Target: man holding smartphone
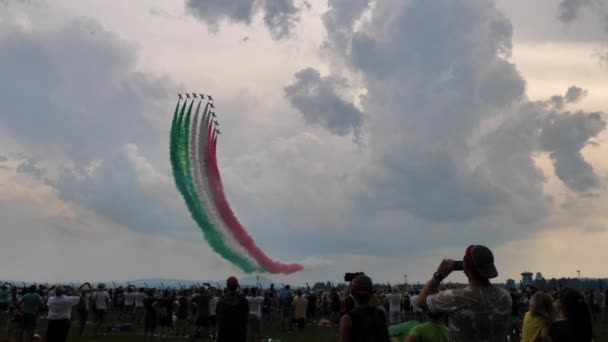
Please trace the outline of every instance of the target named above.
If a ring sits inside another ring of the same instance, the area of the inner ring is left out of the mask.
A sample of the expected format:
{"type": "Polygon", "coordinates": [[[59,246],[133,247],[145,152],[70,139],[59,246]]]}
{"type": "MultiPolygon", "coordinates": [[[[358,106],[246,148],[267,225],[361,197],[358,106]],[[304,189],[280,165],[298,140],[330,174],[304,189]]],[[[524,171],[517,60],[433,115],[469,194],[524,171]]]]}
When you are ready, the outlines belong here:
{"type": "Polygon", "coordinates": [[[505,341],[509,328],[512,302],[510,294],[505,290],[495,286],[488,280],[498,276],[493,255],[489,248],[481,245],[472,245],[467,248],[463,261],[462,268],[469,281],[467,288],[442,291],[437,293],[440,283],[453,271],[461,268],[458,262],[451,259],[444,259],[431,279],[427,283],[417,299],[418,306],[434,314],[446,314],[449,321],[449,333],[450,341],[460,342],[493,341],[505,341]]]}

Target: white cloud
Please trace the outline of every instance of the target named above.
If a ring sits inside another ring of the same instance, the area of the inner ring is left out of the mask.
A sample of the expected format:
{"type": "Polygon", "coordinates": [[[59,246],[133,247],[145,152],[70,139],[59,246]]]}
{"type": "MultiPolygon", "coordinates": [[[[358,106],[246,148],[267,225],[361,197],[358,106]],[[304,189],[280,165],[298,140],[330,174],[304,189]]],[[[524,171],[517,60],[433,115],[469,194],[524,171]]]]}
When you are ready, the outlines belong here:
{"type": "MultiPolygon", "coordinates": [[[[608,241],[600,225],[605,221],[606,135],[602,120],[589,113],[605,111],[604,81],[590,57],[598,34],[580,35],[592,26],[574,22],[563,40],[555,14],[556,4],[507,4],[506,18],[487,1],[315,1],[311,9],[297,11],[298,25],[288,5],[264,22],[268,9],[254,9],[247,25],[224,25],[213,35],[179,3],[132,1],[111,9],[101,2],[71,2],[60,0],[43,6],[11,5],[0,16],[0,69],[12,82],[0,82],[0,142],[7,160],[2,163],[0,187],[12,191],[0,194],[0,211],[9,215],[11,243],[0,248],[3,259],[25,248],[14,241],[45,242],[44,248],[9,268],[11,277],[43,280],[153,277],[222,278],[236,270],[210,252],[176,192],[168,163],[167,138],[174,93],[186,87],[214,94],[224,133],[220,142],[220,162],[227,193],[242,221],[263,248],[282,259],[303,260],[311,269],[285,279],[295,282],[328,279],[338,281],[346,271],[366,271],[379,281],[426,280],[442,257],[459,257],[470,242],[485,243],[495,249],[503,277],[516,277],[524,264],[550,274],[559,273],[551,258],[568,251],[554,246],[569,240],[592,247],[608,241]],[[319,104],[315,95],[325,95],[351,111],[325,116],[328,106],[312,111],[309,104],[295,110],[284,96],[284,86],[293,85],[295,73],[310,67],[320,72],[315,84],[325,91],[305,93],[303,103],[319,104]],[[541,46],[529,29],[543,25],[518,13],[523,9],[530,13],[550,12],[552,32],[539,38],[560,42],[541,46]],[[589,91],[577,102],[563,100],[563,109],[557,110],[546,102],[555,94],[564,94],[573,83],[589,91]],[[361,130],[359,146],[348,137],[333,134],[361,130]],[[41,268],[40,259],[48,256],[57,263],[41,268]],[[539,255],[536,246],[552,248],[556,251],[539,255]],[[337,89],[332,80],[349,79],[337,89]],[[289,30],[290,39],[273,40],[289,30]],[[585,50],[571,51],[572,41],[585,50]],[[269,36],[267,25],[280,28],[269,36]],[[153,7],[162,15],[150,15],[153,7]]],[[[568,267],[581,262],[590,267],[589,274],[599,274],[602,265],[587,261],[583,247],[568,257],[568,267]]]]}

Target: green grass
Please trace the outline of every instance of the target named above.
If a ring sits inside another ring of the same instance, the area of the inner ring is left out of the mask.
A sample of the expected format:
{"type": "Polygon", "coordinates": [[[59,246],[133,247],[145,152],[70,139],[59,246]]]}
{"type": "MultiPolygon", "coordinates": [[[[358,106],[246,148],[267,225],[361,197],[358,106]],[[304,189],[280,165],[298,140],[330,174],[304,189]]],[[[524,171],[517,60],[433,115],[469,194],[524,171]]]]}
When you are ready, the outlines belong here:
{"type": "MultiPolygon", "coordinates": [[[[263,341],[267,341],[269,338],[278,339],[283,342],[308,342],[312,341],[317,342],[333,342],[338,339],[332,336],[332,332],[329,327],[323,327],[315,325],[311,325],[306,327],[304,332],[300,333],[294,332],[281,332],[280,322],[278,318],[270,321],[263,321],[262,326],[262,333],[263,341]]],[[[77,328],[73,323],[70,333],[69,342],[99,342],[103,341],[114,342],[139,341],[143,341],[143,327],[136,325],[132,332],[106,332],[106,336],[93,336],[93,325],[89,324],[84,333],[89,336],[79,337],[76,332],[77,328]]],[[[37,331],[43,338],[47,323],[45,320],[39,320],[37,331]]],[[[0,342],[6,341],[6,335],[4,330],[0,334],[0,342]]],[[[189,339],[179,338],[167,340],[170,341],[189,341],[189,339]]],[[[159,341],[159,337],[155,337],[154,341],[159,341]]],[[[116,319],[110,319],[114,322],[119,321],[116,319]]]]}
{"type": "MultiPolygon", "coordinates": [[[[332,336],[331,328],[316,326],[308,326],[302,334],[294,332],[290,333],[281,332],[279,319],[274,319],[271,321],[264,321],[262,330],[264,341],[268,341],[268,338],[279,339],[283,342],[334,342],[338,339],[332,336]]],[[[107,333],[106,336],[97,337],[91,336],[80,337],[76,335],[76,327],[73,325],[68,341],[73,342],[114,342],[143,341],[143,334],[141,326],[135,326],[132,332],[107,333]]],[[[608,342],[608,315],[605,319],[597,323],[595,327],[595,332],[598,337],[595,342],[608,342]]],[[[46,328],[46,321],[40,319],[38,329],[38,333],[43,336],[46,328]]],[[[5,330],[0,333],[0,342],[6,341],[5,330]]],[[[93,325],[87,326],[86,334],[91,335],[93,331],[93,325]]],[[[189,341],[188,339],[176,338],[168,341],[189,341]]],[[[160,340],[155,337],[155,341],[160,340]]],[[[111,320],[116,322],[116,319],[111,320]]]]}

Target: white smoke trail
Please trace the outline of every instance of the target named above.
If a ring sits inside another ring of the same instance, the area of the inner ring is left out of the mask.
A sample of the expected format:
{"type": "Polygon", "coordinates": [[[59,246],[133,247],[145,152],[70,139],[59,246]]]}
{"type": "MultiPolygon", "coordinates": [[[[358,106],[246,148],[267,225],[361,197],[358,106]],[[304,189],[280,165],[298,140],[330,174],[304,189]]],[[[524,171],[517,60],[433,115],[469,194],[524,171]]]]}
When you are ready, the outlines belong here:
{"type": "Polygon", "coordinates": [[[206,104],[201,118],[200,111],[200,107],[201,101],[197,107],[189,132],[189,137],[191,168],[196,191],[199,197],[202,206],[213,224],[223,237],[227,245],[234,249],[240,255],[256,265],[260,265],[251,256],[244,247],[240,245],[220,216],[214,204],[209,187],[209,182],[206,175],[205,156],[208,141],[207,138],[210,115],[209,103],[206,104]]]}

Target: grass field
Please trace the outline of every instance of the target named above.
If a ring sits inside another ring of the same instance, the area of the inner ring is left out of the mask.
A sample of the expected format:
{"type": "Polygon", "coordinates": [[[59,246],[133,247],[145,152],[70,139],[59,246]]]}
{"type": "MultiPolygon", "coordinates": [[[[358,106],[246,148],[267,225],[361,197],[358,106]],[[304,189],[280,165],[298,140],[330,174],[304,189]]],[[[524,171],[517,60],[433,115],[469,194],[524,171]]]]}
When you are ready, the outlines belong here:
{"type": "MultiPolygon", "coordinates": [[[[262,341],[267,341],[272,337],[272,341],[291,342],[333,342],[337,341],[337,337],[333,336],[330,328],[317,326],[308,326],[303,333],[285,333],[280,331],[280,323],[277,319],[269,322],[265,322],[263,326],[263,337],[262,341]]],[[[78,337],[75,333],[75,329],[72,329],[71,334],[67,341],[74,342],[114,342],[143,341],[143,333],[141,327],[136,326],[133,331],[114,333],[109,332],[104,336],[97,337],[93,336],[78,337]]],[[[608,342],[608,319],[596,324],[595,332],[598,337],[594,342],[608,342]]],[[[43,336],[46,326],[46,322],[42,319],[39,324],[39,329],[38,333],[43,336]]],[[[8,341],[3,330],[0,336],[0,342],[8,341]]],[[[169,339],[169,341],[190,341],[187,339],[181,338],[169,339]]],[[[89,335],[92,333],[92,325],[86,330],[89,335]]],[[[155,341],[160,340],[155,337],[155,341]]]]}

